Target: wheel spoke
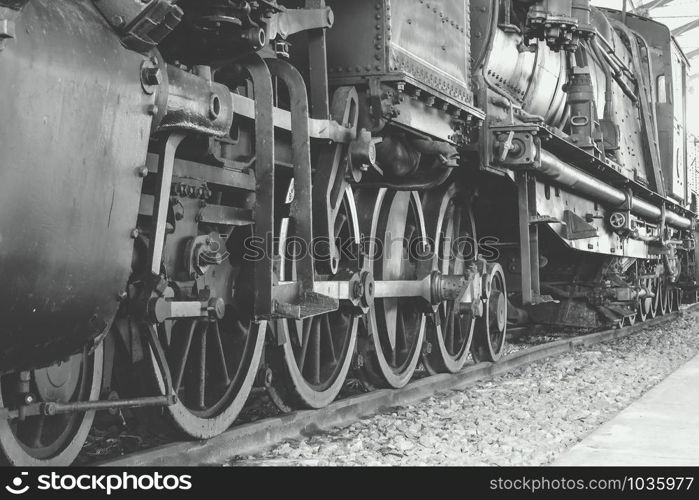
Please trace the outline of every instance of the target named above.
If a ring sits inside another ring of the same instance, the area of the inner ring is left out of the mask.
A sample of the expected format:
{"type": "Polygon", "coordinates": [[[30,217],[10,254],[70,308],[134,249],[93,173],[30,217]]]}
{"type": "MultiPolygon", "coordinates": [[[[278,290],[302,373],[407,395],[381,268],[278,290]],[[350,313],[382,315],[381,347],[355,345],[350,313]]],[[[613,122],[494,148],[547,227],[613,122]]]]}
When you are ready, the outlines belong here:
{"type": "Polygon", "coordinates": [[[302,337],[300,353],[296,359],[299,371],[303,373],[304,368],[309,346],[311,329],[313,320],[309,319],[302,322],[302,337]]]}
{"type": "Polygon", "coordinates": [[[327,349],[331,357],[333,365],[337,360],[335,349],[333,336],[334,332],[331,325],[330,320],[329,314],[327,314],[322,317],[323,324],[323,328],[325,332],[327,340],[327,349]]]}
{"type": "Polygon", "coordinates": [[[321,359],[321,326],[320,321],[316,318],[312,319],[313,325],[313,351],[312,377],[311,379],[313,383],[318,384],[320,383],[321,359]]]}
{"type": "Polygon", "coordinates": [[[179,361],[177,375],[174,382],[176,393],[181,387],[185,369],[194,334],[198,323],[195,319],[190,322],[190,327],[188,331],[186,339],[179,357],[179,361]]]}
{"type": "Polygon", "coordinates": [[[214,344],[216,348],[218,356],[217,357],[220,363],[221,373],[225,388],[229,385],[231,381],[228,369],[226,357],[224,349],[218,320],[212,322],[214,333],[214,344]]]}
{"type": "Polygon", "coordinates": [[[46,419],[46,415],[41,415],[36,418],[36,422],[32,430],[31,442],[31,446],[35,448],[39,448],[43,446],[42,441],[42,437],[46,419]]]}
{"type": "Polygon", "coordinates": [[[454,318],[455,301],[449,301],[447,305],[446,322],[445,335],[445,346],[449,353],[454,353],[454,340],[455,316],[454,318]]]}
{"type": "Polygon", "coordinates": [[[397,363],[397,354],[405,354],[409,351],[408,338],[408,334],[405,321],[404,310],[403,306],[399,306],[397,314],[396,339],[396,343],[394,353],[395,356],[394,361],[395,366],[397,363]]]}
{"type": "Polygon", "coordinates": [[[200,337],[200,352],[199,367],[198,390],[197,394],[198,396],[198,404],[200,409],[205,409],[206,374],[207,340],[208,328],[203,328],[200,337]]]}

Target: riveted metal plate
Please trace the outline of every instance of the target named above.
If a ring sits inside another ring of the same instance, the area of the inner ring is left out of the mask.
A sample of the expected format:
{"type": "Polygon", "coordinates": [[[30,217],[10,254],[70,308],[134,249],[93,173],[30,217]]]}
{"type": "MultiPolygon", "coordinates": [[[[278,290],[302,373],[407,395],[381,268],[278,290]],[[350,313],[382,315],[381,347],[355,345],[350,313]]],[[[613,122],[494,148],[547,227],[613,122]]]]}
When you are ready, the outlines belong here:
{"type": "Polygon", "coordinates": [[[470,14],[468,0],[438,0],[358,0],[350,2],[339,0],[332,0],[327,3],[334,9],[336,21],[334,28],[328,32],[328,50],[330,81],[334,84],[354,84],[369,76],[379,77],[383,80],[415,82],[425,86],[439,97],[462,106],[471,106],[473,99],[470,83],[470,14]]]}

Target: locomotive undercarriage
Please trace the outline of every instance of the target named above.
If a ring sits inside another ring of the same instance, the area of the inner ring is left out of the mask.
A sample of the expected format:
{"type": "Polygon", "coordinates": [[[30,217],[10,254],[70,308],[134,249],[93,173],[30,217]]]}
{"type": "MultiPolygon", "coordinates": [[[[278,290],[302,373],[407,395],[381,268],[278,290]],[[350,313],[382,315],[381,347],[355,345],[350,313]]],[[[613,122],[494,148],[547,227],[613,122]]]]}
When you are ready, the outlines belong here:
{"type": "MultiPolygon", "coordinates": [[[[154,409],[188,437],[203,439],[218,435],[233,424],[254,386],[264,387],[281,410],[324,407],[335,399],[352,371],[370,388],[397,388],[408,384],[420,362],[431,373],[455,373],[462,369],[470,355],[475,361],[497,361],[503,354],[508,326],[531,322],[556,325],[620,326],[678,309],[685,289],[693,292],[693,238],[684,216],[647,190],[629,191],[607,178],[627,203],[611,204],[565,182],[568,170],[560,171],[554,155],[566,152],[564,166],[582,174],[599,166],[585,161],[585,151],[538,126],[493,125],[457,88],[446,91],[394,71],[387,77],[367,78],[341,75],[329,86],[324,63],[300,70],[289,62],[285,36],[276,40],[273,51],[250,51],[249,45],[266,42],[258,24],[224,25],[250,53],[225,65],[181,63],[169,57],[177,43],[139,58],[134,70],[141,101],[136,107],[152,120],[149,148],[142,162],[127,166],[136,181],[127,187],[141,196],[130,231],[122,235],[134,249],[127,282],[113,300],[118,312],[105,329],[85,335],[86,349],[65,349],[66,359],[57,365],[10,367],[0,381],[0,446],[7,461],[17,464],[62,464],[74,460],[98,410],[154,409]],[[555,147],[541,147],[542,137],[555,147]]],[[[306,48],[309,59],[325,53],[323,2],[306,2],[313,15],[309,25],[295,27],[310,34],[306,48]]],[[[131,34],[123,43],[139,45],[148,41],[131,34]]],[[[40,9],[59,9],[45,0],[37,0],[40,9]]],[[[80,0],[81,10],[93,11],[88,0],[80,0]]],[[[168,10],[166,25],[178,14],[168,10]]]]}

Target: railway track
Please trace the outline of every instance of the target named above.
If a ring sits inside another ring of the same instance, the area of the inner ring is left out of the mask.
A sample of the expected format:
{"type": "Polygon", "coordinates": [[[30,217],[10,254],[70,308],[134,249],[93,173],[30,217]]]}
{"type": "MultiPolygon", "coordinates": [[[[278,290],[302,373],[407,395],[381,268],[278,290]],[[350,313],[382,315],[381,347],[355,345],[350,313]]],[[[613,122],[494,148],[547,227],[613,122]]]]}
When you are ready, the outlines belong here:
{"type": "Polygon", "coordinates": [[[497,363],[484,362],[472,365],[453,375],[437,375],[421,378],[398,390],[380,390],[341,399],[322,409],[299,411],[240,425],[208,441],[179,441],[132,453],[121,457],[95,462],[90,465],[122,467],[139,466],[191,466],[209,463],[219,463],[238,455],[250,455],[271,447],[285,440],[299,438],[317,432],[347,425],[369,415],[375,414],[387,408],[410,404],[444,391],[462,389],[478,382],[489,379],[534,362],[579,348],[629,336],[647,328],[670,322],[687,312],[699,309],[698,303],[672,313],[630,326],[570,337],[525,348],[512,353],[497,363]]]}

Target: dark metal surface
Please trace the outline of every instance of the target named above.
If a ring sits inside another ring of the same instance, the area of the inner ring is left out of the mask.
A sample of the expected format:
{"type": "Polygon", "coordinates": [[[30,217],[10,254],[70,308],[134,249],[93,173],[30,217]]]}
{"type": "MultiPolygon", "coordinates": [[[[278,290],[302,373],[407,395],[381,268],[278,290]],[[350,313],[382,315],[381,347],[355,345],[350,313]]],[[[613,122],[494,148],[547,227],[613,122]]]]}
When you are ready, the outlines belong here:
{"type": "Polygon", "coordinates": [[[254,54],[244,63],[252,81],[255,98],[255,151],[256,197],[255,210],[256,216],[255,235],[262,240],[268,250],[263,257],[254,263],[254,280],[252,293],[254,294],[254,314],[257,319],[270,318],[274,310],[273,299],[273,288],[274,272],[272,252],[272,239],[275,232],[275,162],[273,101],[274,93],[269,69],[262,58],[254,54]]]}
{"type": "Polygon", "coordinates": [[[50,362],[76,351],[88,339],[101,333],[111,322],[118,306],[117,293],[124,288],[130,271],[133,242],[129,235],[135,224],[142,180],[135,171],[144,164],[151,119],[146,110],[152,99],[140,90],[140,67],[144,57],[126,51],[88,0],[65,2],[38,0],[30,2],[17,19],[17,36],[0,54],[1,107],[5,117],[0,123],[2,142],[0,177],[0,239],[0,272],[5,284],[0,294],[0,314],[4,319],[0,334],[0,371],[50,362]]]}

